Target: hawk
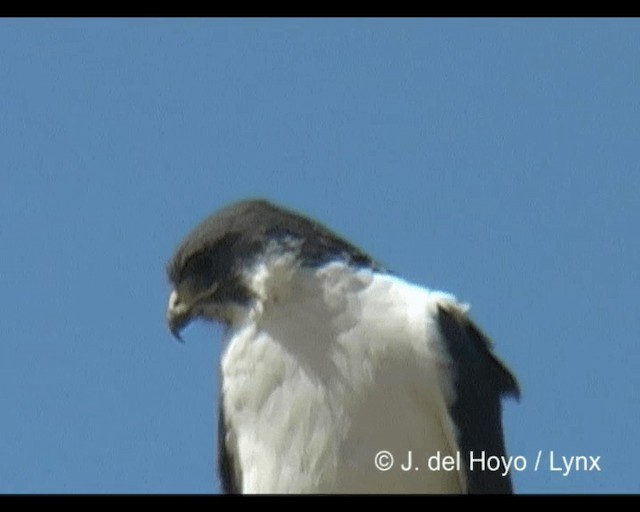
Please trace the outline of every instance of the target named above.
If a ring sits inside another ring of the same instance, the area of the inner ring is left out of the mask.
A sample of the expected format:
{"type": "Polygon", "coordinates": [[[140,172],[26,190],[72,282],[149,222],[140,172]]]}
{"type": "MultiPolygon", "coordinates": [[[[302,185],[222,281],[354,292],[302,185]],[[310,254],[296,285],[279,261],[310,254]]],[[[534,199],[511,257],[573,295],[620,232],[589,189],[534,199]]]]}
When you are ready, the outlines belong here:
{"type": "Polygon", "coordinates": [[[509,395],[520,398],[516,378],[494,353],[492,343],[469,318],[466,306],[447,293],[432,290],[404,280],[348,241],[313,219],[259,198],[235,203],[211,215],[186,236],[167,265],[171,287],[166,320],[174,337],[195,318],[219,323],[225,327],[220,373],[218,464],[223,491],[238,493],[511,493],[513,484],[504,464],[496,468],[496,461],[507,461],[502,422],[501,398],[509,395]]]}

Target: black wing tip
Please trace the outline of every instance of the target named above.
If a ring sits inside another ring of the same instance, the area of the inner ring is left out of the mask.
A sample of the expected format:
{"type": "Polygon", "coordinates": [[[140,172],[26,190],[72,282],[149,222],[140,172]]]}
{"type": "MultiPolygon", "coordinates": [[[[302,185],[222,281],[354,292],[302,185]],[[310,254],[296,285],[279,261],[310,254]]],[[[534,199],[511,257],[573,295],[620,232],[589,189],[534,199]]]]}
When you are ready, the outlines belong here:
{"type": "MultiPolygon", "coordinates": [[[[466,347],[467,354],[475,353],[476,357],[487,360],[491,369],[489,374],[501,396],[509,397],[521,402],[521,391],[519,383],[516,377],[503,361],[496,355],[493,349],[493,343],[489,337],[481,331],[475,323],[462,311],[440,304],[438,308],[441,328],[444,328],[444,335],[451,335],[457,332],[459,336],[467,337],[476,341],[473,347],[466,347]]],[[[459,350],[463,347],[458,346],[454,347],[459,350]]]]}

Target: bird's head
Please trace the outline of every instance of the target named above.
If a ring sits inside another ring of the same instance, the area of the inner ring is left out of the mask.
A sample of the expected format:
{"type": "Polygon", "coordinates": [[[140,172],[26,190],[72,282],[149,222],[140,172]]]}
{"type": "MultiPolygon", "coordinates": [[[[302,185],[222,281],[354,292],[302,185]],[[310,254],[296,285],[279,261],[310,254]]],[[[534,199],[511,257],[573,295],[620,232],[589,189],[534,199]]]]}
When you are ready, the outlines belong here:
{"type": "Polygon", "coordinates": [[[292,211],[282,208],[264,200],[246,200],[231,205],[213,214],[196,227],[182,242],[169,262],[167,268],[169,280],[173,288],[169,298],[167,320],[170,331],[178,339],[183,328],[196,318],[232,324],[236,315],[254,300],[259,293],[250,277],[252,269],[267,256],[275,252],[289,254],[297,264],[304,266],[320,265],[334,259],[341,258],[357,265],[379,268],[368,256],[320,224],[292,211]]]}

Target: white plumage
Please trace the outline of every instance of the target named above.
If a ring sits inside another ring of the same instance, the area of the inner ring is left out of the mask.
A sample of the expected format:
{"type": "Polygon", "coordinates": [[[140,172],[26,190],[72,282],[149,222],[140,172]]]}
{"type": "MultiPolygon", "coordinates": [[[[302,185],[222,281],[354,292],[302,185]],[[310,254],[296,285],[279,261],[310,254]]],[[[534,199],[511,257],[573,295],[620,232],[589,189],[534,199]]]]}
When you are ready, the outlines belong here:
{"type": "Polygon", "coordinates": [[[246,492],[385,492],[465,492],[464,473],[427,470],[418,463],[439,450],[453,456],[458,450],[454,428],[447,408],[455,398],[451,383],[450,362],[434,324],[438,306],[463,309],[452,296],[423,289],[387,274],[379,274],[367,269],[356,271],[343,263],[333,262],[317,269],[299,269],[291,257],[283,256],[254,267],[252,284],[263,296],[227,332],[227,346],[222,359],[223,396],[227,423],[232,426],[227,441],[242,468],[242,489],[246,492]],[[399,459],[389,471],[379,471],[374,464],[376,453],[384,449],[403,461],[411,450],[417,470],[403,471],[399,459]]]}

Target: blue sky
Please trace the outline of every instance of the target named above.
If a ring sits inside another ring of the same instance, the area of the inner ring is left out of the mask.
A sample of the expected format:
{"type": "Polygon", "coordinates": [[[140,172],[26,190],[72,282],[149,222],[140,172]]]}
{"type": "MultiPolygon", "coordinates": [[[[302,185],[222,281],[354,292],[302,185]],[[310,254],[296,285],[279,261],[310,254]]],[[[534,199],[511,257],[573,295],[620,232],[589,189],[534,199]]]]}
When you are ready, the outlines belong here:
{"type": "Polygon", "coordinates": [[[525,470],[513,474],[517,493],[639,493],[638,330],[640,183],[640,20],[374,19],[320,20],[2,19],[0,29],[0,492],[217,493],[215,430],[220,329],[197,323],[185,330],[186,345],[174,343],[163,322],[169,290],[164,265],[183,236],[206,215],[232,201],[260,195],[318,218],[409,280],[450,292],[471,305],[473,318],[494,339],[498,353],[519,377],[522,401],[504,403],[508,452],[529,462],[525,470]],[[598,456],[600,471],[552,472],[549,453],[560,456],[598,456]],[[541,467],[533,469],[538,451],[543,455],[541,467]]]}

